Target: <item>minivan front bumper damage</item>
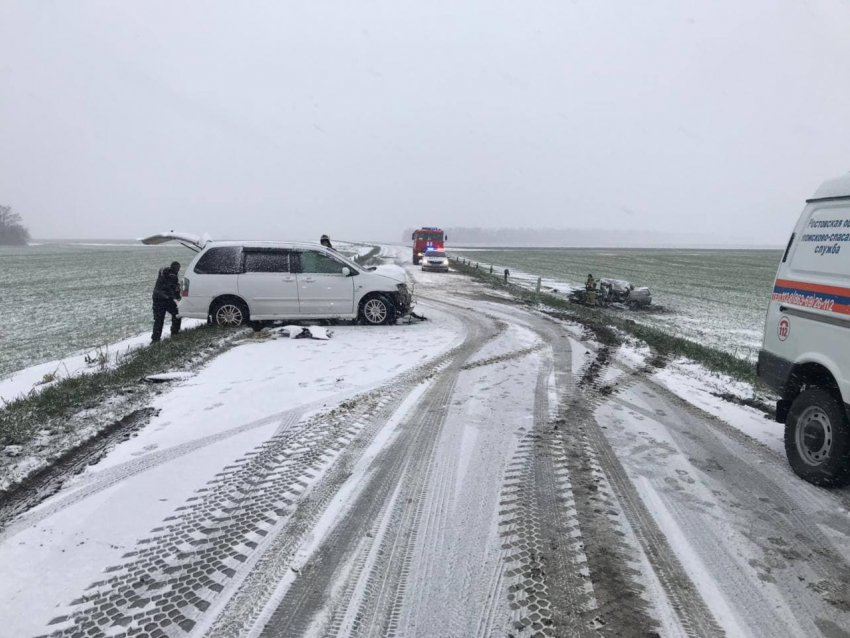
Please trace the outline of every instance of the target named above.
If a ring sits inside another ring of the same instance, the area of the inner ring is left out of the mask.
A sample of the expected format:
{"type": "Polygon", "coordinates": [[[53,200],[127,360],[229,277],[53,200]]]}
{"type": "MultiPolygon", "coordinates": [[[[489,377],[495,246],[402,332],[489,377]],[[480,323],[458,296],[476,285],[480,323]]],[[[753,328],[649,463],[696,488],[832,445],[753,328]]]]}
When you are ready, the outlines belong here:
{"type": "Polygon", "coordinates": [[[400,318],[409,315],[413,307],[413,297],[412,292],[407,285],[402,283],[397,285],[397,291],[393,296],[394,305],[396,312],[396,318],[400,318]]]}

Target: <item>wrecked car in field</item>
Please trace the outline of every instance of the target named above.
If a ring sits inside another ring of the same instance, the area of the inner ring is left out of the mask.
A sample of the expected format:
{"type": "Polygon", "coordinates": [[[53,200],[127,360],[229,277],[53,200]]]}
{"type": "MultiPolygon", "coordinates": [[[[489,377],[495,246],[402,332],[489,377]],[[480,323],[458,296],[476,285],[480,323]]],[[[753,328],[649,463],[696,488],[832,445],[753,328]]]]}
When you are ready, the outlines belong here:
{"type": "Polygon", "coordinates": [[[652,299],[650,291],[648,287],[634,287],[629,281],[605,278],[600,280],[598,299],[609,304],[621,304],[631,308],[648,306],[652,304],[652,299]]]}
{"type": "MultiPolygon", "coordinates": [[[[652,305],[652,296],[648,287],[635,287],[629,281],[609,278],[604,278],[599,281],[599,286],[594,305],[605,307],[636,309],[647,308],[652,305]]],[[[570,301],[582,304],[588,304],[588,295],[585,289],[572,290],[569,296],[570,301]]]]}

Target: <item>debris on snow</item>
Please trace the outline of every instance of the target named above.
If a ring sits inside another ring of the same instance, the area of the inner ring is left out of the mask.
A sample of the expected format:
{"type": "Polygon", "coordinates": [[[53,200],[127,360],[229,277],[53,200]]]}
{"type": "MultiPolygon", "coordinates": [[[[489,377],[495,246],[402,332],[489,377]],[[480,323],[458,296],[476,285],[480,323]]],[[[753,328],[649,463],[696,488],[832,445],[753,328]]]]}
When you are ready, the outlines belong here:
{"type": "MultiPolygon", "coordinates": [[[[330,331],[322,327],[316,326],[309,326],[305,329],[309,332],[309,337],[315,339],[326,340],[330,338],[334,331],[330,331]]],[[[306,336],[303,332],[300,336],[304,337],[306,336]]]]}
{"type": "Polygon", "coordinates": [[[319,326],[303,326],[289,325],[278,329],[277,332],[282,335],[287,336],[291,339],[308,338],[323,340],[328,340],[334,332],[319,326]]]}
{"type": "Polygon", "coordinates": [[[145,381],[151,383],[163,383],[173,381],[186,379],[192,376],[192,372],[170,372],[166,373],[150,375],[144,378],[145,381]]]}

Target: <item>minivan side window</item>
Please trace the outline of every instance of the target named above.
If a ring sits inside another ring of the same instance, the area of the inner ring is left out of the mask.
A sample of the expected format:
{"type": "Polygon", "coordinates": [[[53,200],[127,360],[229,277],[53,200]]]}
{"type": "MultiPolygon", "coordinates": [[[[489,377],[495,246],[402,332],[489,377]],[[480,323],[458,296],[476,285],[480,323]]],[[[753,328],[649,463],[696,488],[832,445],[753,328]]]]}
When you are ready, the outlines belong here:
{"type": "Polygon", "coordinates": [[[288,252],[280,250],[254,251],[250,250],[246,250],[245,255],[245,273],[286,273],[290,272],[290,261],[288,252]]]}
{"type": "Polygon", "coordinates": [[[300,253],[300,273],[327,274],[341,274],[344,264],[320,252],[307,250],[300,253]]]}
{"type": "Polygon", "coordinates": [[[238,274],[241,272],[242,248],[238,246],[226,246],[224,247],[215,247],[210,249],[201,256],[194,268],[194,272],[198,274],[218,275],[225,274],[238,274]]]}

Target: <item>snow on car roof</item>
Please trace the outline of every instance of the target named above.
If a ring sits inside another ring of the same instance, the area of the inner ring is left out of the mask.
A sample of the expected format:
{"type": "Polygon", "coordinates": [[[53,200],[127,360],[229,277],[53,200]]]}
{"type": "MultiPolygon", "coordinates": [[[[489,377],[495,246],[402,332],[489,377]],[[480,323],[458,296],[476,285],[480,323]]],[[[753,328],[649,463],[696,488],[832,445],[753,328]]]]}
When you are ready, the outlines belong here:
{"type": "Polygon", "coordinates": [[[817,190],[811,199],[816,200],[828,198],[843,197],[850,197],[850,173],[825,181],[817,190]]]}
{"type": "Polygon", "coordinates": [[[210,245],[223,246],[263,247],[290,247],[313,248],[326,248],[317,242],[291,241],[287,242],[281,241],[259,240],[221,240],[219,241],[211,241],[210,245]]]}

